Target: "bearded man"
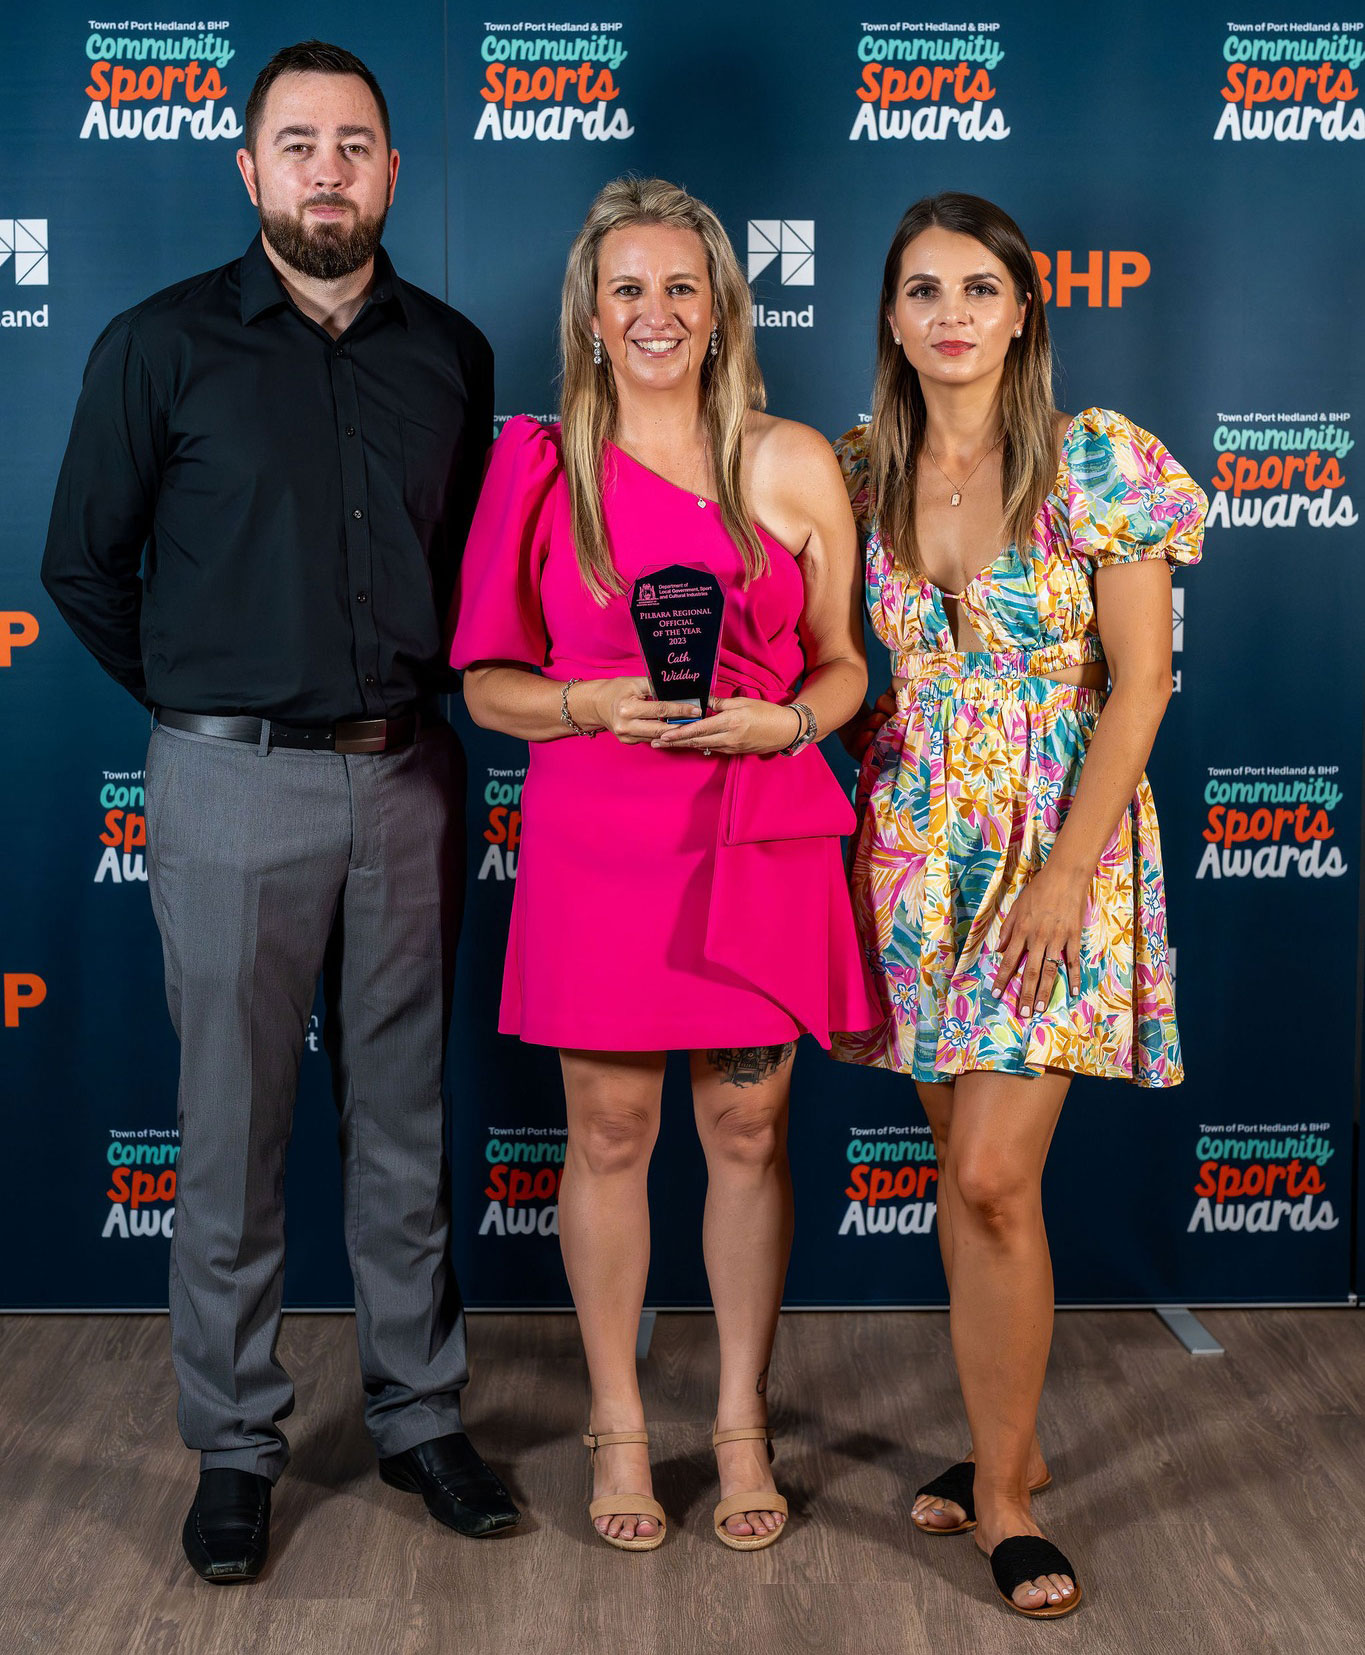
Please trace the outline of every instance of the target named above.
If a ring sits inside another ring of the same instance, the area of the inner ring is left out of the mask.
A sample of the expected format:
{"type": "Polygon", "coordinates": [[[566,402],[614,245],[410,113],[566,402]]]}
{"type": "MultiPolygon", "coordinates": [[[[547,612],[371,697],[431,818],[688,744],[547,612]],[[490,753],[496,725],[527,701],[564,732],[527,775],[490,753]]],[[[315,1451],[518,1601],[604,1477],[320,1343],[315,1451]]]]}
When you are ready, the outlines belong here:
{"type": "Polygon", "coordinates": [[[254,1579],[267,1557],[271,1487],[285,1466],[293,1386],[277,1356],[284,1260],[283,1174],[302,1047],[320,973],[343,1156],[345,1233],[354,1283],[365,1414],[385,1482],[422,1495],[435,1518],[468,1535],[511,1527],[520,1513],[464,1435],[459,1400],[467,1378],[463,1308],[450,1264],[442,1073],[463,888],[463,755],[434,698],[448,687],[442,628],[492,431],[492,354],[465,317],[399,278],[379,243],[400,167],[384,98],[372,73],[351,53],[313,40],[276,53],[251,90],[237,163],[262,227],[241,259],[172,287],[115,318],[93,347],[58,484],[42,571],[50,596],[99,664],[155,714],[146,772],[149,884],[164,951],[168,1003],[180,1043],[178,1200],[170,1270],[171,1329],[181,1431],[202,1469],[182,1541],[197,1573],[217,1583],[254,1579]]]}

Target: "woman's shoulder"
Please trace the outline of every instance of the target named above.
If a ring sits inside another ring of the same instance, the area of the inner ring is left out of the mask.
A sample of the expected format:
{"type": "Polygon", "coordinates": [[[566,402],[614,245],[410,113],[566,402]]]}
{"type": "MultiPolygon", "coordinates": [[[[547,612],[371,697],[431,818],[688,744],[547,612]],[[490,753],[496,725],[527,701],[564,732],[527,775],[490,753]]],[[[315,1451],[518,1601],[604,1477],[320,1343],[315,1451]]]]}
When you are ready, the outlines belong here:
{"type": "Polygon", "coordinates": [[[822,433],[807,424],[751,409],[746,417],[744,436],[746,446],[756,457],[760,455],[769,463],[802,465],[814,461],[827,463],[832,457],[831,445],[822,433]]]}
{"type": "Polygon", "coordinates": [[[751,410],[746,419],[744,438],[745,467],[755,491],[789,497],[796,496],[809,497],[812,489],[839,488],[839,471],[831,445],[819,431],[804,423],[751,410]]]}

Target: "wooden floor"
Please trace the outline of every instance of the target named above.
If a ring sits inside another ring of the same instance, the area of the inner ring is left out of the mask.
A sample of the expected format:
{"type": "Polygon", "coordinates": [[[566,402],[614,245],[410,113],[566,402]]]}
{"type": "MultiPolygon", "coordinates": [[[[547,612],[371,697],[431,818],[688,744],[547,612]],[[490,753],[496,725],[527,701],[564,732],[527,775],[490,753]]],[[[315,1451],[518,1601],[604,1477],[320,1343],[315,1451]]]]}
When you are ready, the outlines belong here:
{"type": "Polygon", "coordinates": [[[541,1655],[811,1651],[826,1655],[994,1655],[1037,1647],[1102,1655],[1347,1655],[1365,1644],[1365,1312],[1208,1313],[1204,1321],[1229,1350],[1223,1359],[1191,1359],[1150,1312],[1062,1314],[1042,1419],[1057,1484],[1037,1501],[1038,1516],[1077,1562],[1088,1600],[1071,1620],[1028,1628],[999,1602],[971,1537],[929,1540],[911,1530],[912,1489],[962,1445],[942,1314],[791,1315],[783,1323],[774,1371],[779,1480],[794,1508],[791,1531],[769,1552],[727,1553],[708,1532],[715,1487],[705,1442],[716,1375],[712,1323],[700,1315],[661,1315],[643,1380],[656,1457],[656,1489],[673,1523],[657,1554],[621,1555],[592,1538],[585,1516],[584,1375],[572,1319],[562,1316],[472,1317],[474,1376],[466,1407],[472,1435],[529,1513],[520,1530],[487,1542],[461,1539],[431,1523],[417,1500],[380,1485],[360,1419],[352,1322],[339,1316],[287,1318],[281,1351],[299,1386],[292,1465],[276,1490],[272,1561],[253,1587],[211,1588],[188,1572],[177,1538],[196,1470],[177,1438],[165,1318],[0,1318],[0,1650],[48,1655],[541,1655]]]}

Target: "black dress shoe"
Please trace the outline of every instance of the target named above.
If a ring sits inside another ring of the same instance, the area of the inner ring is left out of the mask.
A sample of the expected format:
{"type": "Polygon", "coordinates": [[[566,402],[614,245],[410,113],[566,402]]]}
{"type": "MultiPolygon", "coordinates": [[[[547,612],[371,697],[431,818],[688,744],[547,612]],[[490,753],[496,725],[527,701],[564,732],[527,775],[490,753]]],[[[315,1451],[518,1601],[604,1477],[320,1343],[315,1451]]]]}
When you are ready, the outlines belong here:
{"type": "Polygon", "coordinates": [[[267,1477],[231,1468],[205,1470],[201,1473],[197,1493],[181,1534],[187,1560],[203,1580],[221,1584],[247,1582],[259,1575],[268,1555],[271,1484],[267,1477]]]}
{"type": "Polygon", "coordinates": [[[399,1454],[378,1460],[381,1479],[392,1487],[421,1494],[430,1514],[443,1524],[469,1537],[483,1537],[511,1527],[520,1521],[521,1513],[497,1475],[485,1464],[464,1433],[452,1433],[418,1445],[399,1454]]]}

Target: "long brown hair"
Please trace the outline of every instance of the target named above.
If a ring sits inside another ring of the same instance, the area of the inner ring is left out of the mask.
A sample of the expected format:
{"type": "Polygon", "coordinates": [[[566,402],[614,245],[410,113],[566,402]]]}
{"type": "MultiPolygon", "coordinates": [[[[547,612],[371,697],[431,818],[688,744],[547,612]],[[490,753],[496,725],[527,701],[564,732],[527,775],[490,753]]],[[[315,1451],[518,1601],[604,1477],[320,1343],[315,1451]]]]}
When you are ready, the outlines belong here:
{"type": "Polygon", "coordinates": [[[877,365],[869,439],[869,486],[878,532],[899,570],[917,578],[922,572],[915,535],[916,476],[926,428],[926,407],[918,376],[893,336],[889,316],[896,302],[903,250],[925,230],[936,227],[974,238],[1004,265],[1020,304],[1031,294],[1020,339],[1012,339],[1005,359],[1000,393],[1003,425],[1002,491],[1007,534],[1015,545],[1026,545],[1036,518],[1055,480],[1057,471],[1051,350],[1046,313],[1039,291],[1040,278],[1027,241],[1014,221],[997,205],[971,194],[946,192],[914,202],[900,221],[886,256],[877,317],[877,365]]]}
{"type": "Polygon", "coordinates": [[[600,603],[625,589],[608,546],[602,503],[604,443],[614,435],[618,399],[610,360],[593,362],[593,331],[600,245],[610,230],[656,223],[694,231],[703,243],[716,312],[719,352],[705,357],[701,377],[702,412],[714,468],[721,520],[745,560],[746,580],[765,572],[769,563],[742,490],[741,447],[746,413],[765,406],[766,395],[755,351],[749,288],[722,224],[712,209],[664,179],[623,177],[606,184],[595,199],[570,251],[564,281],[560,324],[562,446],[578,562],[585,585],[600,603]]]}

